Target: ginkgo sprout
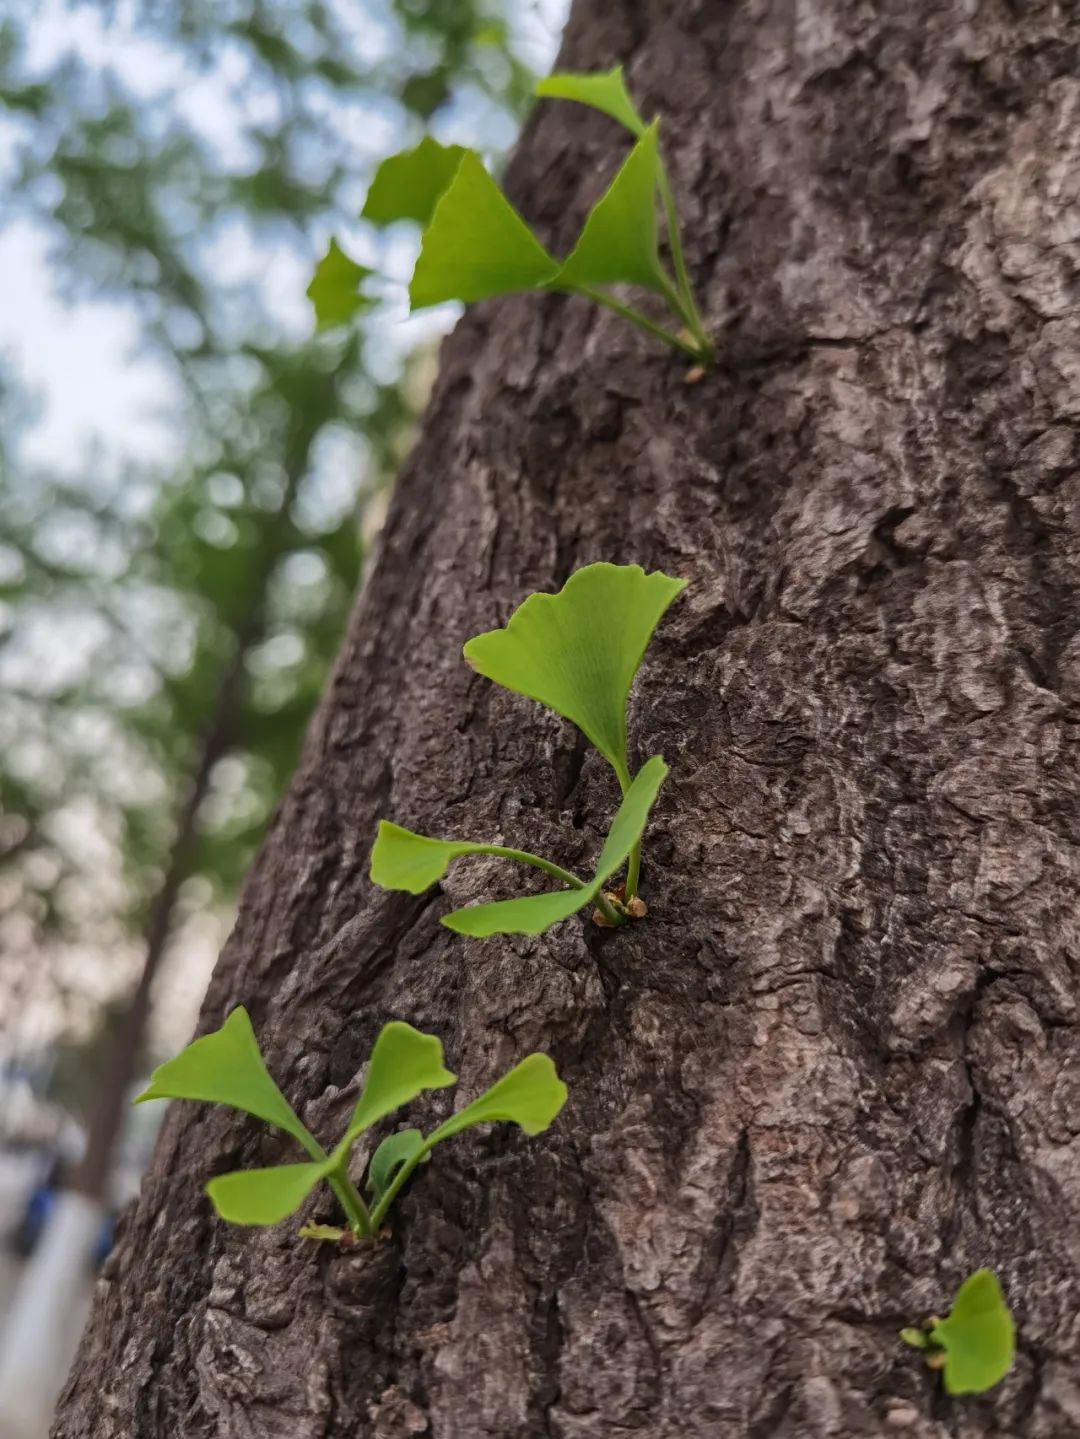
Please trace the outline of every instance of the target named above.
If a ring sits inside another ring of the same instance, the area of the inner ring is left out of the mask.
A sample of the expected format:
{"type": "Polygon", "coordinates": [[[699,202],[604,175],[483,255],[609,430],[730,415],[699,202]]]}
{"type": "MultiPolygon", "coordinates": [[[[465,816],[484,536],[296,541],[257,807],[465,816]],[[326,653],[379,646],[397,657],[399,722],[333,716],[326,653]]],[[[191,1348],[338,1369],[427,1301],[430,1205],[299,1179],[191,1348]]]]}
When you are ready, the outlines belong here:
{"type": "Polygon", "coordinates": [[[348,1226],[310,1225],[299,1231],[303,1237],[339,1240],[349,1234],[358,1239],[377,1236],[398,1193],[419,1164],[426,1162],[436,1144],[473,1126],[491,1122],[511,1122],[531,1136],[546,1131],[564,1105],[568,1093],[548,1055],[538,1053],[527,1056],[481,1096],[426,1136],[414,1128],[389,1134],[376,1149],[368,1166],[365,1201],[349,1176],[348,1166],[354,1143],[375,1124],[423,1092],[455,1085],[457,1077],[444,1067],[441,1041],[397,1020],[384,1025],[374,1043],[363,1088],[345,1131],[328,1154],[296,1115],[265,1067],[246,1009],[234,1008],[220,1029],[198,1039],[154,1071],[148,1087],[135,1103],[161,1099],[201,1100],[246,1112],[289,1134],[307,1154],[309,1161],[233,1172],[213,1178],[205,1187],[218,1216],[235,1224],[271,1226],[293,1214],[318,1184],[325,1180],[339,1202],[348,1226]]]}
{"type": "MultiPolygon", "coordinates": [[[[583,296],[611,310],[705,367],[714,357],[690,284],[671,184],[659,150],[659,120],[646,125],[626,89],[621,66],[602,74],[554,74],[537,87],[538,96],[583,103],[612,117],[630,131],[635,143],[602,197],[593,206],[569,255],[562,261],[551,255],[511,204],[474,150],[455,145],[444,146],[427,135],[416,147],[383,160],[372,183],[361,217],[378,227],[405,220],[423,227],[421,247],[408,291],[412,310],[451,301],[472,302],[517,292],[559,291],[583,296]],[[678,324],[670,331],[612,292],[617,285],[648,290],[665,302],[678,324]],[[662,204],[673,275],[661,260],[657,200],[662,204]]],[[[369,301],[362,289],[370,273],[332,244],[309,289],[320,326],[342,323],[369,301]]]]}
{"type": "Polygon", "coordinates": [[[500,933],[535,934],[595,903],[601,923],[616,927],[645,908],[636,898],[640,872],[642,834],[668,769],[661,756],[653,756],[632,778],[628,758],[626,709],[631,686],[656,625],[687,582],[632,565],[618,566],[601,562],[575,572],[557,595],[533,594],[516,610],[505,627],[475,637],[464,646],[464,658],[479,673],[506,688],[541,703],[575,724],[613,768],[624,796],[589,881],[547,859],[523,850],[480,841],[428,838],[385,820],[380,823],[371,858],[371,879],[383,888],[420,893],[440,880],[453,860],[470,855],[493,855],[537,868],[564,884],[563,890],[452,911],[441,920],[447,927],[477,938],[500,933]],[[603,888],[625,862],[628,872],[621,894],[603,888]]]}
{"type": "Polygon", "coordinates": [[[1011,1369],[1015,1348],[1014,1323],[997,1278],[986,1268],[974,1272],[959,1288],[948,1316],[944,1319],[932,1317],[920,1328],[906,1328],[900,1332],[904,1342],[922,1351],[928,1367],[942,1370],[945,1390],[953,1396],[981,1393],[999,1382],[1011,1369]]]}

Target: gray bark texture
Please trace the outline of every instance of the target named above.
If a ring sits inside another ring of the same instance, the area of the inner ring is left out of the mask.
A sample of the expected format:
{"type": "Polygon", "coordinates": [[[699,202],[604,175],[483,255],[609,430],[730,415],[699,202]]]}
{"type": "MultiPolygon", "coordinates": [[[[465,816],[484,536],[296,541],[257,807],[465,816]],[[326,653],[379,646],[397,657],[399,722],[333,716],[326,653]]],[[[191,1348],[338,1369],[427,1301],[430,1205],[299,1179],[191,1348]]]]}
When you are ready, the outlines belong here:
{"type": "MultiPolygon", "coordinates": [[[[172,1107],[137,1209],[127,1218],[55,1425],[57,1439],[254,1439],[795,1437],[1080,1435],[1080,617],[1080,10],[1062,0],[579,0],[560,64],[595,69],[622,60],[646,115],[659,112],[695,278],[720,349],[716,372],[691,385],[680,362],[619,320],[581,300],[517,298],[472,309],[446,344],[436,391],[300,769],[248,884],[203,1014],[204,1028],[246,1002],[278,1079],[318,1135],[335,1138],[378,1026],[395,1016],[442,1035],[463,1103],[529,1050],[549,1050],[571,1088],[568,1109],[539,1141],[496,1127],[443,1146],[398,1207],[392,1240],[360,1256],[214,1220],[200,1184],[225,1168],[298,1157],[250,1120],[190,1105],[172,1107]],[[460,644],[598,558],[656,567],[692,581],[654,640],[632,702],[632,750],[673,766],[645,844],[647,919],[619,933],[571,920],[542,938],[467,942],[437,925],[447,907],[539,884],[495,860],[459,864],[439,891],[416,899],[373,889],[365,867],[379,816],[431,833],[522,844],[585,871],[618,801],[611,774],[566,723],[470,673],[460,644]],[[1020,1326],[1016,1368],[989,1396],[952,1403],[896,1330],[946,1308],[959,1281],[984,1263],[999,1273],[1020,1326]]],[[[554,103],[539,107],[511,166],[509,193],[555,247],[564,250],[627,144],[605,117],[554,103]]],[[[413,1107],[425,1126],[448,1111],[445,1092],[413,1107]]]]}

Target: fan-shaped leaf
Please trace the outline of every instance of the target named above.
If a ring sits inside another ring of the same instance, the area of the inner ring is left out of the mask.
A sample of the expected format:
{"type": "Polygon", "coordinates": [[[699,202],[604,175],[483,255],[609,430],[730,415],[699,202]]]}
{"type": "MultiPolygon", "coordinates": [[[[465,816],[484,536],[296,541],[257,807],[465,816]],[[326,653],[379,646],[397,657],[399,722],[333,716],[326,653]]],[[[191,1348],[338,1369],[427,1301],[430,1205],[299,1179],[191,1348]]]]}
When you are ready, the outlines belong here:
{"type": "Polygon", "coordinates": [[[154,1069],[148,1088],[137,1098],[136,1103],[157,1099],[181,1099],[198,1100],[230,1106],[267,1121],[295,1137],[309,1153],[318,1153],[318,1147],[288,1103],[266,1069],[246,1009],[239,1007],[232,1011],[220,1029],[195,1040],[176,1057],[154,1069]]]}
{"type": "Polygon", "coordinates": [[[554,278],[559,268],[504,196],[475,153],[467,149],[463,155],[453,178],[436,204],[410,284],[410,299],[413,310],[453,300],[468,302],[535,288],[554,278]]]}
{"type": "Polygon", "coordinates": [[[438,840],[419,835],[384,819],[379,825],[370,863],[370,877],[374,883],[385,889],[405,891],[414,894],[422,893],[443,877],[451,861],[465,855],[491,853],[494,846],[478,843],[438,840]]]}
{"type": "Polygon", "coordinates": [[[392,1021],[382,1028],[373,1047],[364,1086],[345,1134],[335,1150],[335,1158],[339,1158],[360,1133],[425,1090],[441,1088],[456,1083],[456,1076],[443,1067],[443,1051],[441,1042],[436,1036],[423,1034],[404,1022],[392,1021]]]}
{"type": "Polygon", "coordinates": [[[645,132],[622,165],[607,191],[590,211],[576,245],[552,283],[557,288],[591,287],[624,283],[639,285],[668,297],[672,289],[659,257],[656,205],[658,170],[657,127],[655,121],[645,132]]]}
{"type": "Polygon", "coordinates": [[[638,138],[645,132],[645,124],[638,112],[625,86],[622,66],[618,65],[608,72],[584,73],[557,72],[538,83],[535,94],[543,98],[555,98],[575,101],[595,108],[621,123],[638,138]]]}
{"type": "Polygon", "coordinates": [[[464,657],[476,671],[504,687],[538,701],[573,722],[614,767],[624,787],[629,783],[626,748],[626,703],[635,674],[658,621],[687,582],[656,572],[647,575],[640,567],[596,563],[573,573],[557,595],[533,594],[514,612],[505,628],[481,634],[464,645],[464,657]]]}
{"type": "Polygon", "coordinates": [[[407,219],[427,226],[438,201],[452,180],[465,153],[463,147],[456,145],[444,146],[430,136],[425,136],[417,146],[387,158],[379,166],[369,189],[361,216],[380,227],[407,219]]]}
{"type": "Polygon", "coordinates": [[[302,1163],[266,1168],[231,1172],[213,1179],[205,1187],[219,1217],[236,1224],[269,1226],[280,1222],[298,1209],[310,1192],[326,1173],[328,1166],[324,1163],[302,1163]]]}
{"type": "Polygon", "coordinates": [[[501,933],[539,934],[594,902],[602,887],[626,860],[633,846],[643,833],[651,809],[668,770],[662,758],[656,755],[643,766],[629,788],[618,810],[602,850],[593,880],[582,888],[559,891],[464,908],[444,916],[441,923],[456,932],[479,938],[501,933]]]}
{"type": "Polygon", "coordinates": [[[323,329],[345,324],[359,311],[369,309],[375,302],[374,298],[363,291],[363,283],[373,273],[370,269],[355,262],[342,251],[335,240],[331,240],[326,254],[319,263],[306,292],[314,307],[317,327],[323,329]]]}
{"type": "Polygon", "coordinates": [[[1014,1324],[998,1281],[991,1271],[984,1268],[973,1273],[958,1290],[948,1317],[934,1325],[930,1332],[932,1341],[945,1349],[944,1381],[946,1390],[953,1395],[982,1392],[1000,1381],[1008,1372],[1013,1362],[1015,1342],[1014,1324]]]}
{"type": "Polygon", "coordinates": [[[496,934],[540,935],[557,923],[572,916],[594,899],[601,885],[595,884],[581,889],[569,889],[473,906],[451,912],[442,918],[443,925],[455,932],[475,938],[486,938],[496,934]]]}
{"type": "Polygon", "coordinates": [[[566,1103],[567,1088],[559,1078],[550,1057],[539,1052],[528,1056],[469,1106],[452,1116],[431,1135],[427,1143],[431,1145],[481,1123],[502,1121],[515,1123],[530,1135],[539,1134],[548,1128],[566,1103]]]}

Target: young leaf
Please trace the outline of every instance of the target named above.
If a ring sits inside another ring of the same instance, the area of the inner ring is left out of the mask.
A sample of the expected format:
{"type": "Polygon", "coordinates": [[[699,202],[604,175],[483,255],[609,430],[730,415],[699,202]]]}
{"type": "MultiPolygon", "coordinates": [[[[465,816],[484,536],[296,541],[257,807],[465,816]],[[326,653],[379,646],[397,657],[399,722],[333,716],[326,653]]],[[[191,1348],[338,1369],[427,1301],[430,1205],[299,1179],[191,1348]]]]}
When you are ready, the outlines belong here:
{"type": "Polygon", "coordinates": [[[299,1238],[340,1243],[351,1232],[344,1227],[310,1223],[301,1227],[297,1232],[299,1238]]]}
{"type": "Polygon", "coordinates": [[[995,1275],[986,1268],[974,1272],[958,1290],[948,1317],[936,1323],[931,1331],[932,1341],[945,1349],[944,1381],[947,1392],[954,1395],[982,1392],[1000,1381],[1009,1370],[1013,1362],[1015,1339],[1014,1323],[995,1275]]]}
{"type": "Polygon", "coordinates": [[[501,1121],[516,1123],[527,1135],[536,1135],[547,1129],[566,1103],[567,1088],[559,1078],[550,1057],[539,1052],[528,1056],[470,1105],[452,1116],[431,1134],[427,1142],[429,1146],[481,1123],[501,1121]]]}
{"type": "Polygon", "coordinates": [[[306,292],[314,307],[317,328],[322,329],[344,325],[359,311],[369,309],[375,303],[374,298],[362,292],[363,282],[374,272],[355,262],[342,251],[335,240],[331,240],[326,254],[319,263],[306,292]]]}
{"type": "MultiPolygon", "coordinates": [[[[402,1165],[415,1158],[424,1149],[424,1135],[415,1128],[399,1131],[388,1136],[381,1142],[371,1159],[365,1186],[371,1196],[372,1203],[376,1204],[387,1190],[396,1172],[402,1165]]],[[[421,1162],[427,1162],[429,1156],[424,1155],[421,1162]]]]}
{"type": "Polygon", "coordinates": [[[656,572],[647,575],[639,566],[595,563],[573,573],[557,595],[533,594],[514,612],[505,628],[481,634],[464,645],[464,658],[479,673],[510,690],[536,700],[573,722],[614,767],[624,789],[629,782],[626,746],[626,707],[629,691],[647,645],[665,610],[688,582],[656,572]]]}
{"type": "Polygon", "coordinates": [[[931,1344],[929,1335],[925,1329],[906,1327],[899,1331],[899,1336],[904,1343],[919,1350],[927,1350],[931,1344]]]}
{"type": "Polygon", "coordinates": [[[660,261],[656,211],[658,172],[657,125],[654,121],[634,147],[603,196],[591,210],[576,245],[552,283],[553,287],[573,289],[623,283],[640,285],[669,298],[673,289],[660,261]]]}
{"type": "Polygon", "coordinates": [[[384,226],[403,220],[412,220],[423,226],[429,224],[437,202],[453,179],[465,151],[458,145],[444,146],[429,136],[425,136],[417,146],[387,158],[379,166],[369,189],[361,215],[375,225],[384,226]]]}
{"type": "Polygon", "coordinates": [[[557,72],[538,83],[536,93],[539,97],[565,99],[591,106],[621,123],[637,137],[644,134],[646,127],[625,86],[622,66],[618,65],[608,72],[584,73],[557,72]]]}
{"type": "Polygon", "coordinates": [[[206,1191],[220,1217],[235,1224],[268,1226],[280,1222],[298,1209],[310,1192],[326,1173],[327,1163],[300,1163],[267,1168],[230,1172],[208,1182],[206,1191]]]}
{"type": "Polygon", "coordinates": [[[334,1159],[340,1158],[360,1133],[425,1090],[445,1087],[456,1083],[456,1076],[444,1068],[442,1043],[436,1036],[423,1034],[404,1022],[392,1021],[381,1028],[372,1051],[365,1083],[345,1134],[334,1151],[334,1159]]]}
{"type": "Polygon", "coordinates": [[[441,923],[456,932],[479,938],[504,933],[536,935],[591,904],[612,874],[624,863],[643,832],[651,809],[668,770],[662,758],[654,755],[642,768],[631,784],[618,810],[600,855],[593,879],[582,888],[559,891],[464,908],[443,916],[441,923]]]}
{"type": "Polygon", "coordinates": [[[241,1006],[232,1011],[220,1029],[195,1040],[177,1056],[154,1070],[148,1087],[134,1102],[139,1103],[157,1099],[190,1099],[226,1105],[260,1118],[292,1135],[313,1157],[320,1152],[312,1137],[291,1108],[265,1067],[246,1009],[241,1006]]]}
{"type": "Polygon", "coordinates": [[[560,269],[507,200],[474,152],[466,149],[451,182],[438,201],[425,235],[410,286],[410,302],[413,310],[453,300],[469,302],[541,286],[553,278],[560,269]]]}

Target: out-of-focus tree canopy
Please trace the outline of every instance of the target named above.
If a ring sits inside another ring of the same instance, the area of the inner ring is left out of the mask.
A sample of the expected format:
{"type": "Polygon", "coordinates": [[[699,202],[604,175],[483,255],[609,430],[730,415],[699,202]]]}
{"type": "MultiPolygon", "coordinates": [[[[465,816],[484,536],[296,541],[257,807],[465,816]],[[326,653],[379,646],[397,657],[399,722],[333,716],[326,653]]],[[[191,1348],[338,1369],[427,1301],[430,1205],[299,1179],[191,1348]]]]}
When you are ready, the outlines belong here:
{"type": "Polygon", "coordinates": [[[237,0],[66,4],[57,0],[0,22],[0,182],[8,192],[7,214],[47,235],[51,281],[72,302],[105,296],[137,315],[145,360],[161,368],[170,391],[167,456],[148,460],[102,449],[47,468],[26,458],[20,436],[34,409],[9,363],[0,373],[0,945],[0,1042],[89,1027],[135,973],[144,918],[173,854],[177,810],[213,731],[212,766],[193,841],[182,856],[181,919],[228,905],[290,771],[339,638],[384,489],[406,447],[425,369],[409,352],[432,331],[401,324],[393,293],[358,325],[314,336],[303,286],[330,233],[352,233],[352,252],[390,276],[402,270],[401,237],[367,235],[356,220],[373,166],[430,125],[448,137],[498,150],[511,139],[532,79],[523,55],[544,55],[545,17],[505,0],[365,0],[359,4],[237,0]],[[237,670],[221,725],[222,687],[237,670]]]}

